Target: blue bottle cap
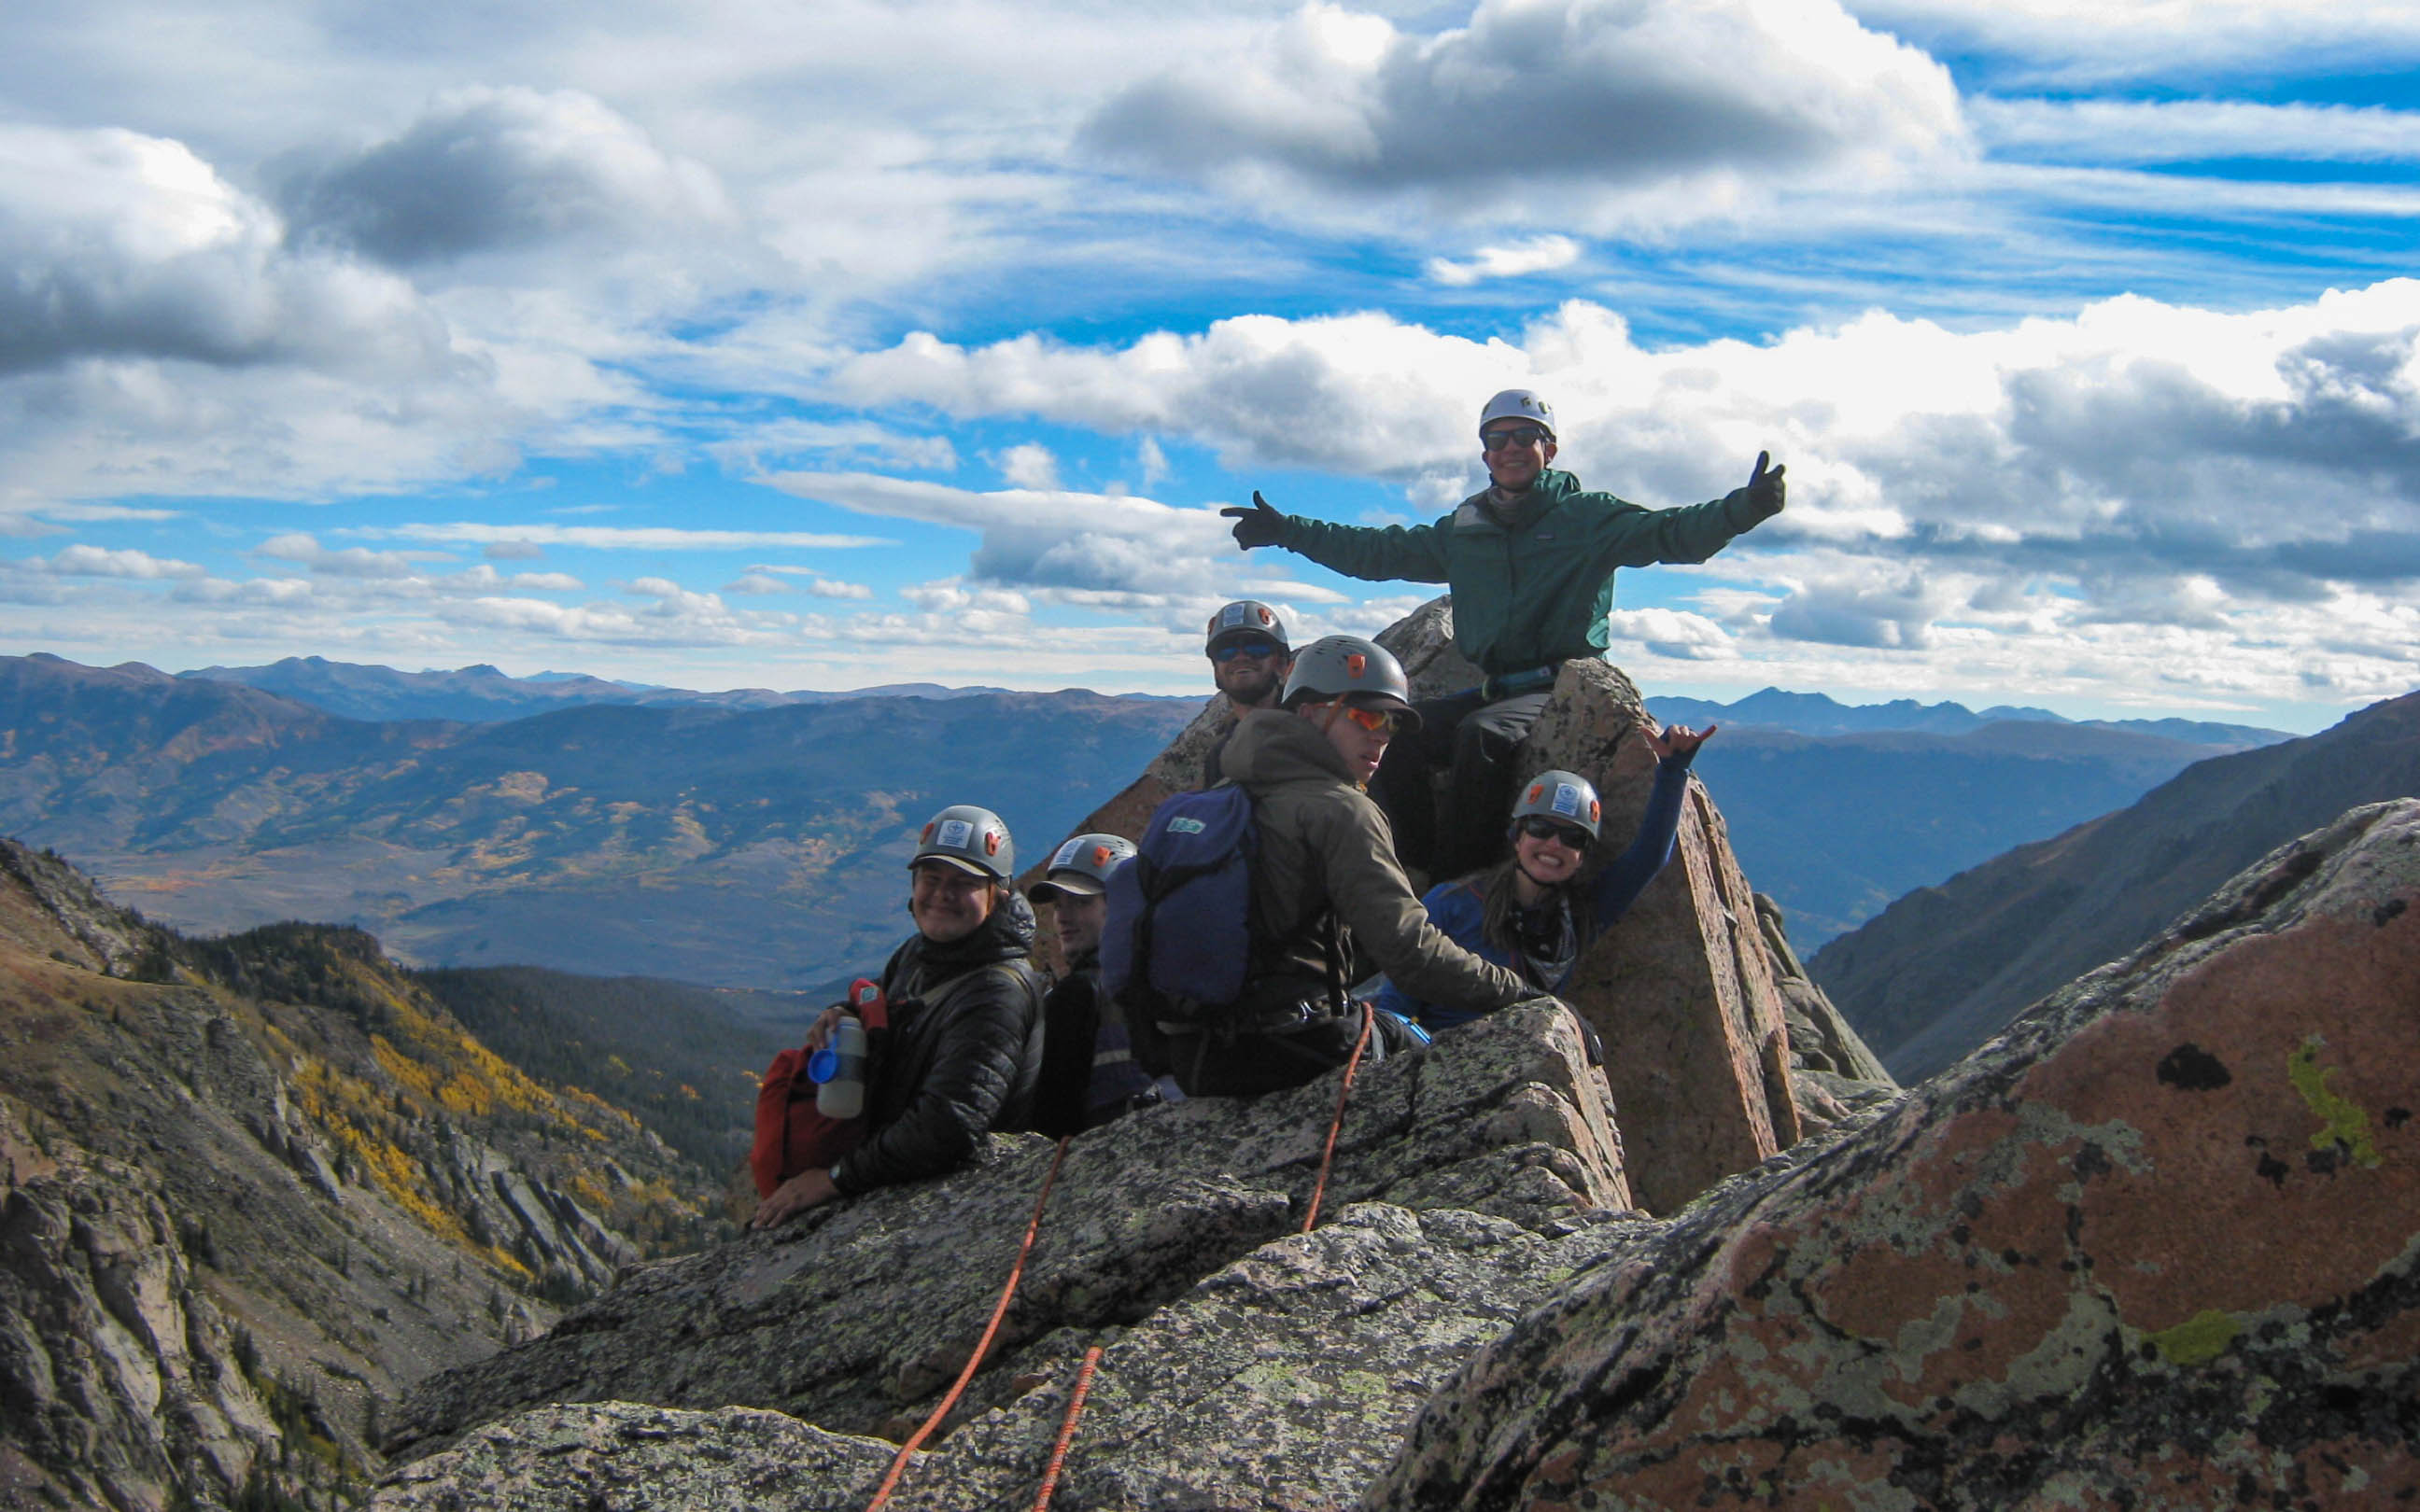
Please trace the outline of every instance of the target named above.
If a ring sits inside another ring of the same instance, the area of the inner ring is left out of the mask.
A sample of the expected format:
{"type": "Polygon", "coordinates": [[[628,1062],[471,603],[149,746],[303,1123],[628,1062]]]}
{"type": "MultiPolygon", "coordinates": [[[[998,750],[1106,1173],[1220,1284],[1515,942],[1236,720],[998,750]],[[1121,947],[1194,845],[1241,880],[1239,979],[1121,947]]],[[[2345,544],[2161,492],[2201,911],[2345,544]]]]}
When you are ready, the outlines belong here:
{"type": "Polygon", "coordinates": [[[836,1049],[827,1045],[813,1052],[808,1061],[807,1072],[810,1080],[819,1085],[830,1080],[838,1073],[840,1067],[840,1056],[836,1049]]]}

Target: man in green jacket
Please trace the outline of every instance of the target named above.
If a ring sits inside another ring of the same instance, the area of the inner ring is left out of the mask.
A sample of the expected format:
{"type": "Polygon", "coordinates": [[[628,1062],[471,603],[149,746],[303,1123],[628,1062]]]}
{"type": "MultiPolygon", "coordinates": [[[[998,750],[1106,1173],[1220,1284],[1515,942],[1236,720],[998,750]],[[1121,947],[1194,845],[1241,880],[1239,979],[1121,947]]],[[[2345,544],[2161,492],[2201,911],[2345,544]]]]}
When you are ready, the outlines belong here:
{"type": "Polygon", "coordinates": [[[1543,711],[1560,661],[1604,655],[1618,567],[1702,561],[1784,507],[1783,470],[1761,453],[1747,485],[1721,499],[1687,507],[1651,511],[1607,493],[1584,491],[1572,474],[1548,468],[1557,452],[1552,409],[1530,390],[1507,390],[1487,401],[1479,430],[1492,485],[1430,525],[1379,529],[1347,526],[1281,514],[1254,493],[1254,507],[1225,509],[1239,547],[1281,546],[1347,576],[1373,580],[1444,582],[1452,595],[1456,647],[1487,675],[1482,687],[1418,705],[1423,722],[1418,737],[1395,742],[1370,790],[1388,816],[1404,863],[1442,880],[1488,864],[1502,842],[1500,817],[1509,805],[1512,753],[1543,711]],[[1450,764],[1453,779],[1441,813],[1429,801],[1431,767],[1450,764]]]}

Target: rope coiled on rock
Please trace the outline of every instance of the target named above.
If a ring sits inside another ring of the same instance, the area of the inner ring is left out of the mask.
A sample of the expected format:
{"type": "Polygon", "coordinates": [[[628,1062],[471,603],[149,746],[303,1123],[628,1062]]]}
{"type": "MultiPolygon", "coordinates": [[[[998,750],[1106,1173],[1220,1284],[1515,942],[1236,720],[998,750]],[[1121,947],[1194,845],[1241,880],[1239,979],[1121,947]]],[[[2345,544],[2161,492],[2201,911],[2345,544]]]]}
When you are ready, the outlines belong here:
{"type": "Polygon", "coordinates": [[[909,1458],[947,1416],[985,1358],[1019,1284],[1028,1257],[1035,1242],[1040,1220],[1072,1136],[1063,1136],[1059,1141],[1014,1265],[990,1319],[964,1369],[936,1410],[901,1447],[865,1512],[880,1512],[894,1492],[909,1458]]]}

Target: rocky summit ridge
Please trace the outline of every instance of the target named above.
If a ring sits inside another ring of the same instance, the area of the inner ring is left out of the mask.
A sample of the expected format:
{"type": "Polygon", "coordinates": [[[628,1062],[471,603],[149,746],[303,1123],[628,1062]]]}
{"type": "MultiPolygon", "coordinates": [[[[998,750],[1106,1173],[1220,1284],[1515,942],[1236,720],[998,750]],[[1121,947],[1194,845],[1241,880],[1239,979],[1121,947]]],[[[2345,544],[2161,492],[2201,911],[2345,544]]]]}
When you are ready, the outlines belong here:
{"type": "MultiPolygon", "coordinates": [[[[1947,1075],[1849,1117],[1660,1218],[1620,1209],[1620,1119],[1559,1012],[1509,1011],[1368,1072],[1347,1116],[1330,1219],[1295,1233],[1335,1081],[1262,1100],[1163,1107],[1074,1140],[1002,1349],[945,1436],[908,1466],[892,1506],[985,1510],[1032,1505],[1088,1345],[1104,1350],[1053,1505],[1090,1508],[2044,1508],[2404,1505],[2420,1497],[2420,801],[2364,808],[2260,860],[2150,945],[2057,993],[1947,1075]]],[[[371,1500],[380,1510],[759,1507],[839,1512],[865,1506],[908,1427],[970,1349],[1049,1156],[1038,1140],[1000,1140],[983,1168],[814,1213],[799,1227],[641,1270],[542,1338],[428,1382],[396,1420],[402,1460],[371,1500]]]]}

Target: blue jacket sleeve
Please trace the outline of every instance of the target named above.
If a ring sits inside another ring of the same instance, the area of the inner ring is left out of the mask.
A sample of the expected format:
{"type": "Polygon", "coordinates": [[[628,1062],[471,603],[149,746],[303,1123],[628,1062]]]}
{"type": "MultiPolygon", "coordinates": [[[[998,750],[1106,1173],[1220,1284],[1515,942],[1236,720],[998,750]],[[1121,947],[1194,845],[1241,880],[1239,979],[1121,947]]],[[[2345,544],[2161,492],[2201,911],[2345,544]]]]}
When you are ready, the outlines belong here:
{"type": "MultiPolygon", "coordinates": [[[[1486,949],[1482,939],[1483,911],[1473,888],[1460,880],[1435,885],[1421,899],[1434,926],[1455,944],[1497,964],[1505,964],[1500,953],[1486,949]]],[[[1461,1023],[1478,1015],[1470,1011],[1441,1015],[1435,1004],[1409,995],[1389,977],[1375,1007],[1431,1028],[1461,1023]]]]}
{"type": "Polygon", "coordinates": [[[1682,805],[1687,790],[1689,762],[1667,760],[1659,762],[1654,785],[1638,830],[1629,848],[1599,874],[1594,888],[1594,927],[1601,931],[1618,921],[1668,860],[1674,844],[1682,805]]]}

